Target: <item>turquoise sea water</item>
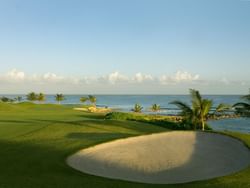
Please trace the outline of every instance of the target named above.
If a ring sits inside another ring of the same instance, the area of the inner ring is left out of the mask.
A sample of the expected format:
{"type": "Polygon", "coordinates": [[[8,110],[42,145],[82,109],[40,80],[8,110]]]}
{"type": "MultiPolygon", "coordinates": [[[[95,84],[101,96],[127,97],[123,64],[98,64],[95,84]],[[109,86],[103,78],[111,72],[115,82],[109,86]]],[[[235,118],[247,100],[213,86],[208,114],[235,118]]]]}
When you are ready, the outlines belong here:
{"type": "Polygon", "coordinates": [[[214,130],[225,131],[233,131],[246,133],[250,134],[250,118],[237,118],[235,119],[225,119],[214,121],[209,121],[208,123],[214,130]]]}
{"type": "MultiPolygon", "coordinates": [[[[141,104],[144,108],[145,109],[149,107],[153,104],[155,103],[159,104],[163,108],[174,108],[175,106],[169,104],[169,102],[176,100],[180,100],[189,103],[190,99],[189,95],[95,95],[97,98],[97,105],[104,106],[106,106],[116,108],[129,109],[133,107],[135,103],[137,103],[141,104]]],[[[205,95],[202,97],[211,99],[214,101],[214,105],[216,105],[220,103],[227,103],[232,104],[239,101],[240,96],[238,95],[205,95]]],[[[65,95],[66,100],[61,102],[63,103],[61,104],[80,104],[79,100],[81,96],[87,96],[85,95],[65,95]]],[[[54,95],[47,95],[46,98],[46,103],[56,103],[54,95]]],[[[12,98],[16,97],[17,95],[0,95],[0,96],[4,96],[12,98]]],[[[18,96],[22,96],[24,100],[25,99],[25,95],[20,95],[18,96]]]]}
{"type": "MultiPolygon", "coordinates": [[[[155,103],[160,105],[162,109],[159,113],[164,115],[165,114],[177,114],[178,110],[175,105],[168,104],[172,101],[176,100],[180,100],[187,103],[190,103],[190,99],[189,95],[95,95],[97,98],[97,106],[105,106],[123,111],[130,111],[137,102],[143,107],[143,113],[151,113],[149,109],[151,105],[155,103]]],[[[213,129],[218,130],[238,131],[241,132],[250,133],[250,119],[239,118],[237,119],[227,119],[215,121],[210,121],[209,123],[213,129]]],[[[240,101],[240,95],[203,95],[204,98],[212,99],[214,103],[214,107],[221,103],[233,104],[240,101]]],[[[61,102],[64,104],[81,104],[79,100],[81,96],[87,96],[85,95],[65,95],[66,100],[61,102]]],[[[46,95],[46,103],[56,103],[54,95],[46,95]]],[[[3,95],[7,97],[14,98],[18,95],[3,95]]],[[[25,101],[25,95],[21,95],[25,101]]]]}

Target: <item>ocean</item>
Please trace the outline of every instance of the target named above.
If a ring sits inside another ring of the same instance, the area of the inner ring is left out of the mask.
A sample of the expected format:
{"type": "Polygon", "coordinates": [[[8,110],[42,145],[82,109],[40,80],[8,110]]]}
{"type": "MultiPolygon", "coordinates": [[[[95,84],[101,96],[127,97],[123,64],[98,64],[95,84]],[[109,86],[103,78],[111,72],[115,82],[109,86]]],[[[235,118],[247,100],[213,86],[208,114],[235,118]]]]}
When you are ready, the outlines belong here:
{"type": "MultiPolygon", "coordinates": [[[[161,106],[161,110],[158,114],[167,115],[176,114],[180,111],[175,106],[169,103],[175,100],[180,100],[190,105],[190,95],[95,95],[97,98],[97,106],[105,107],[105,106],[122,111],[129,111],[133,108],[136,103],[140,104],[143,108],[143,113],[151,113],[149,109],[151,105],[155,103],[161,106]]],[[[235,119],[228,119],[213,121],[209,121],[209,125],[215,130],[237,131],[239,132],[250,133],[250,119],[240,118],[235,119]]],[[[240,101],[240,95],[203,95],[204,98],[213,99],[214,107],[221,103],[232,104],[240,101]]],[[[65,95],[66,100],[62,101],[61,104],[80,105],[80,97],[87,95],[65,95]]],[[[52,103],[52,104],[56,103],[54,95],[46,95],[46,103],[52,103]]],[[[22,96],[24,100],[26,95],[0,95],[0,96],[4,96],[14,98],[17,96],[22,96]]]]}

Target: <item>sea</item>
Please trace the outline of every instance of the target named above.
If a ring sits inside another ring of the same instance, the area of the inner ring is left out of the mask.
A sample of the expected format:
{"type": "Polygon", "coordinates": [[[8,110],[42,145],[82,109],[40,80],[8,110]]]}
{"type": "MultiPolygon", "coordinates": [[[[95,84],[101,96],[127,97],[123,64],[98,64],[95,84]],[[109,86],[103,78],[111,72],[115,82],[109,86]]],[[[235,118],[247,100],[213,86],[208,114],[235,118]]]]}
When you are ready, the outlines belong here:
{"type": "MultiPolygon", "coordinates": [[[[149,110],[152,104],[156,104],[160,105],[161,109],[157,114],[164,115],[175,115],[179,113],[178,107],[177,109],[175,105],[170,104],[172,101],[179,100],[184,102],[190,104],[190,95],[95,95],[97,99],[97,106],[102,107],[108,107],[118,111],[131,111],[135,104],[140,104],[143,108],[142,112],[148,114],[153,113],[149,110]]],[[[238,118],[234,119],[225,119],[209,121],[208,123],[214,130],[225,131],[233,131],[246,133],[250,134],[250,118],[238,118]]],[[[233,104],[240,101],[240,95],[203,95],[203,98],[205,98],[213,100],[213,109],[220,103],[233,104]]],[[[88,95],[65,95],[65,100],[60,103],[66,105],[81,105],[80,97],[88,95]]],[[[46,99],[45,103],[49,103],[53,104],[57,103],[54,95],[46,95],[46,99]]],[[[0,95],[0,97],[5,96],[5,97],[14,98],[18,96],[22,97],[25,102],[27,96],[23,95],[0,95]]]]}

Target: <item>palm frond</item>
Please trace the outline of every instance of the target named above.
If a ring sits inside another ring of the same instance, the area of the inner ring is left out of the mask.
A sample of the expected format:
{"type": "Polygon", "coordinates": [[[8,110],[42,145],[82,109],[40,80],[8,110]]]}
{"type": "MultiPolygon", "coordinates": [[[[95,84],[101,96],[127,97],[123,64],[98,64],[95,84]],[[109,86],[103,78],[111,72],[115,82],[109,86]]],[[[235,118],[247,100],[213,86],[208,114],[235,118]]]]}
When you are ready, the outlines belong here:
{"type": "Polygon", "coordinates": [[[220,103],[216,108],[215,112],[223,112],[227,110],[229,110],[233,107],[232,106],[228,104],[220,103]]]}
{"type": "Polygon", "coordinates": [[[156,112],[160,110],[160,105],[154,104],[153,104],[150,109],[152,110],[150,111],[156,112]]]}
{"type": "Polygon", "coordinates": [[[250,104],[242,102],[241,102],[234,104],[233,107],[236,108],[241,108],[250,109],[250,104]]]}
{"type": "Polygon", "coordinates": [[[84,103],[85,102],[89,100],[89,98],[87,97],[81,97],[80,100],[80,102],[84,103]]]}
{"type": "Polygon", "coordinates": [[[201,115],[204,117],[206,117],[211,109],[213,103],[212,100],[204,99],[202,101],[202,106],[201,115]]]}
{"type": "Polygon", "coordinates": [[[174,101],[169,104],[171,104],[175,105],[181,110],[181,114],[184,115],[188,115],[193,114],[193,112],[191,108],[186,103],[179,101],[174,101]]]}
{"type": "Polygon", "coordinates": [[[249,101],[250,103],[250,94],[246,95],[245,95],[240,98],[244,100],[246,101],[249,101]]]}
{"type": "Polygon", "coordinates": [[[91,95],[88,96],[90,102],[92,103],[96,103],[97,99],[95,96],[91,95]]]}
{"type": "Polygon", "coordinates": [[[192,100],[192,104],[193,108],[201,107],[202,99],[201,95],[200,95],[199,91],[198,91],[194,89],[190,89],[190,93],[192,100]]]}

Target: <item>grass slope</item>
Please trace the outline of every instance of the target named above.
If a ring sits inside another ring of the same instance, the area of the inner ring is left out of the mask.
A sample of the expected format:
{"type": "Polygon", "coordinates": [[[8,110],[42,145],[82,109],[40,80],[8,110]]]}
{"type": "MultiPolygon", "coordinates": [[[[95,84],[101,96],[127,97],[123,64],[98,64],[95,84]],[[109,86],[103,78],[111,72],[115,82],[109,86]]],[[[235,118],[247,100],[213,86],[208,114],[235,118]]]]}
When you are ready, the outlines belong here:
{"type": "MultiPolygon", "coordinates": [[[[179,185],[156,185],[133,183],[103,178],[89,175],[78,172],[67,166],[65,162],[66,157],[80,149],[94,145],[103,142],[120,138],[158,132],[167,131],[167,129],[153,125],[131,121],[126,121],[104,120],[103,114],[91,114],[72,110],[71,106],[47,105],[36,105],[28,103],[18,104],[6,104],[0,103],[0,188],[38,188],[43,187],[50,188],[75,188],[82,187],[86,188],[99,187],[120,188],[133,187],[137,188],[146,187],[175,187],[194,188],[207,187],[211,188],[222,187],[243,188],[250,187],[250,168],[230,176],[215,179],[211,180],[179,185]]],[[[233,133],[231,134],[245,141],[250,147],[250,135],[237,134],[233,133]]]]}

